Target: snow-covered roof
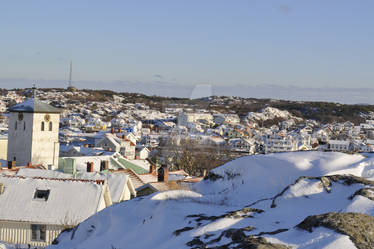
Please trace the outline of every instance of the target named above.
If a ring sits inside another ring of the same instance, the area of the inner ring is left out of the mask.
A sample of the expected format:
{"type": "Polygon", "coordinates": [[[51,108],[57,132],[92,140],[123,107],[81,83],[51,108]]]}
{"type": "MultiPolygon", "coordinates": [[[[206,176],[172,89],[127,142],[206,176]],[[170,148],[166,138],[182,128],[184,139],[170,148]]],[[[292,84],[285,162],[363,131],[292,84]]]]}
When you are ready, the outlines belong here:
{"type": "MultiPolygon", "coordinates": [[[[111,198],[113,202],[120,202],[124,191],[127,185],[132,195],[136,195],[135,189],[129,177],[125,174],[105,174],[94,172],[81,172],[75,179],[98,180],[104,180],[107,182],[109,189],[111,198]]],[[[18,176],[33,177],[58,178],[63,179],[72,178],[72,175],[64,173],[57,171],[49,170],[45,170],[26,168],[21,168],[17,173],[18,176]]]]}
{"type": "Polygon", "coordinates": [[[19,104],[14,105],[10,108],[9,109],[10,112],[20,112],[39,113],[61,113],[62,111],[63,110],[54,107],[35,98],[30,98],[25,101],[19,104]]]}
{"type": "Polygon", "coordinates": [[[0,196],[0,220],[15,221],[34,222],[48,224],[71,225],[82,221],[104,208],[105,206],[99,205],[104,202],[104,195],[107,185],[104,181],[100,182],[92,181],[85,181],[70,179],[57,179],[35,178],[16,176],[4,176],[0,176],[0,181],[5,187],[4,191],[0,196]],[[36,198],[36,191],[49,191],[47,198],[36,198]]]}

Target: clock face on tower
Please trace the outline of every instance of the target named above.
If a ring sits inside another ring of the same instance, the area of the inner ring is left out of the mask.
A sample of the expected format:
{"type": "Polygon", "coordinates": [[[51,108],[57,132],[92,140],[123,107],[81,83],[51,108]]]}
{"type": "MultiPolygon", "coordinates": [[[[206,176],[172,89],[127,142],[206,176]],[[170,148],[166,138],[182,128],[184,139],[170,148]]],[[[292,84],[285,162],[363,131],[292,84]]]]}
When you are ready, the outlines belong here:
{"type": "Polygon", "coordinates": [[[51,115],[47,114],[44,116],[44,120],[47,122],[51,121],[50,120],[50,116],[51,115]]]}
{"type": "Polygon", "coordinates": [[[23,120],[23,113],[18,113],[18,120],[21,121],[23,120]]]}

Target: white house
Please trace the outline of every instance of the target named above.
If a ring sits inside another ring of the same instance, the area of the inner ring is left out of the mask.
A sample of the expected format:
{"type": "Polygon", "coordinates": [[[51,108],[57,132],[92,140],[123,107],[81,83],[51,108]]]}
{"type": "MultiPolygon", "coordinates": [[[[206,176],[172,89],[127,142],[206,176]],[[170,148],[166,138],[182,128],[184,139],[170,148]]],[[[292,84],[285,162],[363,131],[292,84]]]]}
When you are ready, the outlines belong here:
{"type": "Polygon", "coordinates": [[[136,149],[136,158],[139,159],[147,159],[149,157],[149,153],[150,153],[149,149],[144,146],[137,146],[136,149]]]}
{"type": "MultiPolygon", "coordinates": [[[[100,147],[106,150],[110,150],[114,152],[118,152],[122,154],[125,157],[129,159],[135,159],[135,155],[136,143],[135,143],[130,140],[124,135],[123,138],[119,138],[115,135],[110,133],[106,133],[103,139],[99,140],[95,146],[100,147]]],[[[131,138],[131,135],[127,137],[131,138]]]]}
{"type": "Polygon", "coordinates": [[[297,151],[298,149],[298,141],[292,137],[290,136],[281,136],[276,134],[272,134],[274,135],[267,136],[264,141],[264,145],[265,153],[283,152],[288,151],[297,151]]]}
{"type": "Polygon", "coordinates": [[[213,123],[213,115],[208,113],[180,113],[178,117],[178,126],[187,126],[187,123],[203,122],[204,123],[213,123]]]}
{"type": "Polygon", "coordinates": [[[39,246],[44,247],[50,244],[60,233],[64,229],[73,227],[89,217],[112,204],[107,183],[103,180],[94,181],[90,180],[37,178],[16,176],[9,176],[1,175],[0,180],[0,241],[17,244],[28,244],[32,246],[39,246]]]}
{"type": "Polygon", "coordinates": [[[328,149],[329,149],[333,151],[348,151],[350,148],[350,141],[342,140],[329,140],[328,145],[328,149]]]}
{"type": "Polygon", "coordinates": [[[42,102],[36,98],[31,98],[10,108],[8,144],[7,161],[16,161],[18,165],[25,165],[30,162],[33,164],[42,164],[54,167],[58,166],[59,146],[59,142],[58,138],[60,114],[61,110],[42,102]]]}

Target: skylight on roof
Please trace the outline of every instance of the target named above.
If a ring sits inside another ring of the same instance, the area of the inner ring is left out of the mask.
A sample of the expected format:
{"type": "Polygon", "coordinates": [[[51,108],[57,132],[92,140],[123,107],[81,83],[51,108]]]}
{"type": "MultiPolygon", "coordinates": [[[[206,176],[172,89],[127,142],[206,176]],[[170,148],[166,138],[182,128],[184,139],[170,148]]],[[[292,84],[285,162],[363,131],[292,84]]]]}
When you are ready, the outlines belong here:
{"type": "Polygon", "coordinates": [[[41,190],[38,189],[35,191],[34,198],[35,199],[43,200],[47,201],[50,193],[50,190],[41,190]]]}

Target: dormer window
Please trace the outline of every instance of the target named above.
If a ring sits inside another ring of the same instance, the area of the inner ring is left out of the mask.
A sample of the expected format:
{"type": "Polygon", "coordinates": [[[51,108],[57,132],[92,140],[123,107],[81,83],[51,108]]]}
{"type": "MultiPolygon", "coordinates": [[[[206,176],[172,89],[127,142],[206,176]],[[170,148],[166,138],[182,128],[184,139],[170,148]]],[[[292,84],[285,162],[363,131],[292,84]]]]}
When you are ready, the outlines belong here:
{"type": "Polygon", "coordinates": [[[40,190],[38,188],[35,192],[34,197],[34,199],[43,200],[47,201],[50,193],[50,190],[40,190]]]}

